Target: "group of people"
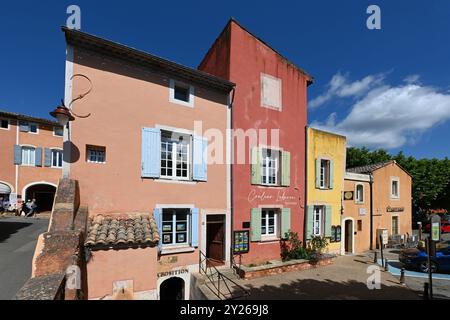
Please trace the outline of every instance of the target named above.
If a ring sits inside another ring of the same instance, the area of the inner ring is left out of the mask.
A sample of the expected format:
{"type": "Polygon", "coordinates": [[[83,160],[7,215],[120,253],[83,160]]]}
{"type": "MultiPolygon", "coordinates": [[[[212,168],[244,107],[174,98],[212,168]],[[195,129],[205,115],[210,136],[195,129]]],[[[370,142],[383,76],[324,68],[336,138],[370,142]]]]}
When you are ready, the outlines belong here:
{"type": "Polygon", "coordinates": [[[5,212],[12,211],[16,211],[17,213],[26,217],[30,217],[36,214],[38,206],[37,207],[36,199],[28,199],[26,202],[22,203],[21,209],[17,211],[12,209],[10,201],[6,198],[2,197],[0,197],[0,214],[2,214],[5,212]]]}

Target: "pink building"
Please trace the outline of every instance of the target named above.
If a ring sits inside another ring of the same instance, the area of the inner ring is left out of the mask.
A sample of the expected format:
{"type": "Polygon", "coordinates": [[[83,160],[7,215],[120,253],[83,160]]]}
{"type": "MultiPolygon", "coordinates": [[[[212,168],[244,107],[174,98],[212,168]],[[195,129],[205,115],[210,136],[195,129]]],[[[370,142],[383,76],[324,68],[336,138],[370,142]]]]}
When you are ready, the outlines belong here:
{"type": "Polygon", "coordinates": [[[10,209],[16,208],[23,201],[35,198],[38,206],[38,212],[51,211],[58,182],[62,175],[63,154],[62,150],[63,144],[62,129],[57,122],[9,112],[0,111],[0,139],[2,146],[0,150],[0,197],[10,202],[10,209]]]}
{"type": "Polygon", "coordinates": [[[234,87],[233,83],[134,49],[81,32],[64,29],[67,43],[66,82],[66,105],[76,97],[92,88],[92,92],[72,105],[77,114],[91,116],[77,119],[65,131],[71,139],[70,161],[64,164],[64,175],[79,181],[81,206],[88,206],[90,219],[86,243],[91,255],[87,265],[88,297],[92,299],[191,299],[192,273],[198,272],[200,251],[208,255],[224,251],[223,262],[230,262],[231,226],[229,191],[230,171],[225,162],[230,153],[226,130],[230,125],[229,94],[234,87]]]}
{"type": "Polygon", "coordinates": [[[232,170],[232,205],[233,227],[236,240],[233,253],[242,254],[243,264],[257,264],[280,258],[280,242],[289,230],[298,233],[299,237],[303,238],[306,187],[305,136],[307,120],[307,88],[312,82],[312,77],[289,61],[268,45],[243,27],[232,18],[214,43],[199,66],[200,70],[222,77],[237,84],[232,113],[232,124],[235,134],[233,153],[234,159],[232,170]],[[245,239],[249,238],[250,244],[245,239]]]}

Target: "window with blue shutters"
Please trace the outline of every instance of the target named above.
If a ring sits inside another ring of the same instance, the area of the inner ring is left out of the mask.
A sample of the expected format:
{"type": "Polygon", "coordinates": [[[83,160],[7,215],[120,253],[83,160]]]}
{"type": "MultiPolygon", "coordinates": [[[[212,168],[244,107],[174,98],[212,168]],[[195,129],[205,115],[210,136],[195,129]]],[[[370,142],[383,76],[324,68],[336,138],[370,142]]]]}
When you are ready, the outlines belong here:
{"type": "Polygon", "coordinates": [[[185,246],[198,247],[199,239],[199,208],[193,208],[191,209],[187,208],[183,209],[177,208],[165,208],[163,209],[154,209],[154,216],[160,235],[160,247],[172,247],[185,246]]]}
{"type": "Polygon", "coordinates": [[[142,169],[142,177],[147,178],[160,178],[161,160],[161,130],[157,128],[143,128],[142,131],[142,169]]]}

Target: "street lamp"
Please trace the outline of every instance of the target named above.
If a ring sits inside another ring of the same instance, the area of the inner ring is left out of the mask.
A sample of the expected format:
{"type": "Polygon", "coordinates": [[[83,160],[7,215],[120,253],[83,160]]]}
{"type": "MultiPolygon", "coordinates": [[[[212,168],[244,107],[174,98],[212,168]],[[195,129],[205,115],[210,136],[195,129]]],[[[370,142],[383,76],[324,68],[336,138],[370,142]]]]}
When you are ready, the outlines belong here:
{"type": "Polygon", "coordinates": [[[56,107],[56,109],[50,113],[51,116],[57,119],[58,122],[61,126],[66,127],[69,122],[70,121],[74,121],[75,119],[70,110],[65,106],[63,101],[62,100],[62,104],[56,107]]]}

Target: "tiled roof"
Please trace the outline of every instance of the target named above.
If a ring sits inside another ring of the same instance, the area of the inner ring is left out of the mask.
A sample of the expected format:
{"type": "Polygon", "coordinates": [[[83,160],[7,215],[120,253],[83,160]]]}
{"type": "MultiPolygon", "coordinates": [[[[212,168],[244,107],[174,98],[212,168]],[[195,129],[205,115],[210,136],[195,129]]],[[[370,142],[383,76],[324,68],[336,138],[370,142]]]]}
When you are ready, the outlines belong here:
{"type": "Polygon", "coordinates": [[[85,243],[85,247],[128,245],[132,246],[137,245],[157,245],[160,239],[159,233],[153,215],[149,213],[145,213],[141,214],[118,214],[106,216],[102,215],[98,215],[89,219],[89,224],[87,237],[85,243]]]}
{"type": "Polygon", "coordinates": [[[346,171],[349,172],[354,173],[367,174],[371,173],[376,170],[381,168],[395,161],[388,161],[386,162],[382,162],[374,164],[368,165],[352,168],[347,169],[346,171]]]}
{"type": "Polygon", "coordinates": [[[30,121],[38,123],[56,126],[61,127],[58,122],[52,120],[35,117],[17,113],[8,111],[0,110],[0,117],[10,118],[19,120],[30,121]]]}

